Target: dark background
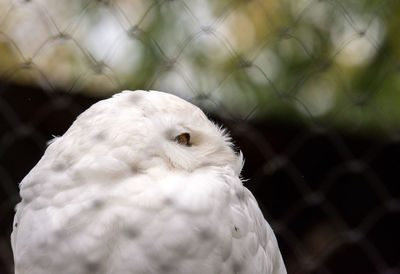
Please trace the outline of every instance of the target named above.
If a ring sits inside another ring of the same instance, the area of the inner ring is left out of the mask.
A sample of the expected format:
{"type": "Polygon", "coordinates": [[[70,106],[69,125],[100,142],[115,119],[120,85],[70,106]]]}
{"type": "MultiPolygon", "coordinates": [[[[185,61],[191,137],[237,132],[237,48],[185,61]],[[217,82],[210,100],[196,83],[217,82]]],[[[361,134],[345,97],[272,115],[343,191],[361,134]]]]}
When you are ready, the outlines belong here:
{"type": "MultiPolygon", "coordinates": [[[[262,122],[221,119],[212,115],[213,120],[226,126],[230,131],[237,147],[241,149],[246,159],[242,177],[249,179],[245,184],[255,195],[266,217],[276,232],[282,253],[290,273],[400,273],[400,253],[399,190],[400,150],[399,135],[377,138],[364,138],[344,135],[321,126],[312,127],[284,122],[274,119],[262,122]]],[[[19,200],[17,185],[41,157],[46,147],[46,142],[54,135],[62,135],[78,115],[99,99],[54,91],[48,92],[34,87],[10,85],[2,83],[0,91],[0,133],[0,148],[1,200],[0,209],[1,227],[0,250],[0,273],[12,273],[12,257],[9,239],[12,227],[13,207],[19,200]]]]}

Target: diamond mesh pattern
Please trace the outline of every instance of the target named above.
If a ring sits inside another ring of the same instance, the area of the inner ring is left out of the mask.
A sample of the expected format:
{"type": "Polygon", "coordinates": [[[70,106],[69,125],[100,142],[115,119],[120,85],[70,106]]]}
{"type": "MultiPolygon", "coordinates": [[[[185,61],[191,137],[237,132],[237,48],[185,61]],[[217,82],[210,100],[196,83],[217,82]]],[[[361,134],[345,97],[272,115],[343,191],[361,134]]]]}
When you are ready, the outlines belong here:
{"type": "Polygon", "coordinates": [[[19,201],[18,183],[39,159],[52,135],[61,135],[75,118],[91,104],[123,89],[158,89],[175,93],[202,107],[216,121],[224,124],[230,131],[246,158],[244,177],[250,179],[246,184],[256,196],[265,215],[276,232],[289,273],[400,273],[399,177],[400,135],[399,51],[400,41],[397,37],[399,2],[394,0],[364,0],[354,1],[332,0],[244,0],[226,1],[167,0],[161,1],[91,0],[0,0],[0,204],[1,231],[0,246],[0,273],[12,273],[12,258],[9,242],[14,205],[19,201]]]}

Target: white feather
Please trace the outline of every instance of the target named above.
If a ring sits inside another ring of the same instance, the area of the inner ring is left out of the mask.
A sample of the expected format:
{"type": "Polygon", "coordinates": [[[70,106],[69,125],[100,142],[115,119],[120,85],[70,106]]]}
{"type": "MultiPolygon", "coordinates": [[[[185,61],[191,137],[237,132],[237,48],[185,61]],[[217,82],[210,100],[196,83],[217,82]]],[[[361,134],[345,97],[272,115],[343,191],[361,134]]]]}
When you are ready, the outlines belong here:
{"type": "Polygon", "coordinates": [[[22,202],[17,206],[12,237],[16,274],[85,273],[148,273],[152,274],[165,273],[268,273],[281,274],[286,272],[274,234],[264,218],[253,196],[242,184],[239,178],[244,156],[234,154],[230,139],[221,129],[210,122],[201,110],[176,96],[156,91],[125,91],[108,99],[99,102],[80,115],[65,134],[52,140],[43,157],[20,184],[22,202]],[[191,146],[185,146],[175,142],[174,137],[182,133],[190,133],[191,146]]]}

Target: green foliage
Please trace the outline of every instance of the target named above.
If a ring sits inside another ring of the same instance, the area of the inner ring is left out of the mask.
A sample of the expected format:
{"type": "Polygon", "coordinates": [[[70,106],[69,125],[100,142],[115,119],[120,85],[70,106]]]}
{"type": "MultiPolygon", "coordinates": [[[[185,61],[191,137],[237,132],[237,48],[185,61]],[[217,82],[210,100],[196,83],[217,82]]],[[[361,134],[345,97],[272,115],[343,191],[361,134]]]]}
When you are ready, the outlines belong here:
{"type": "Polygon", "coordinates": [[[400,5],[398,1],[358,0],[300,0],[206,1],[184,0],[144,1],[61,1],[57,4],[33,1],[0,3],[0,71],[2,80],[61,89],[71,92],[85,92],[101,96],[117,92],[121,89],[158,89],[176,93],[220,115],[236,119],[276,119],[302,123],[318,123],[355,133],[388,133],[400,129],[400,84],[399,71],[400,39],[397,33],[400,26],[400,5]],[[42,26],[41,32],[31,34],[33,25],[42,26]]]}

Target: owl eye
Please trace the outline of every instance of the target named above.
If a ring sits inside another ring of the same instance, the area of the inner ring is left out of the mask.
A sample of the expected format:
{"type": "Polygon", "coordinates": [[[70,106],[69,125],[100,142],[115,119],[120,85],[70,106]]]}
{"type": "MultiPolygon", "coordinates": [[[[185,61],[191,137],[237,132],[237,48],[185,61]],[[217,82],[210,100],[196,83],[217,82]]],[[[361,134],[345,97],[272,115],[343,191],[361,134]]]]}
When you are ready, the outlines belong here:
{"type": "Polygon", "coordinates": [[[190,141],[190,134],[188,133],[183,133],[181,134],[177,136],[176,136],[174,140],[178,143],[182,145],[189,146],[191,146],[190,141]]]}

